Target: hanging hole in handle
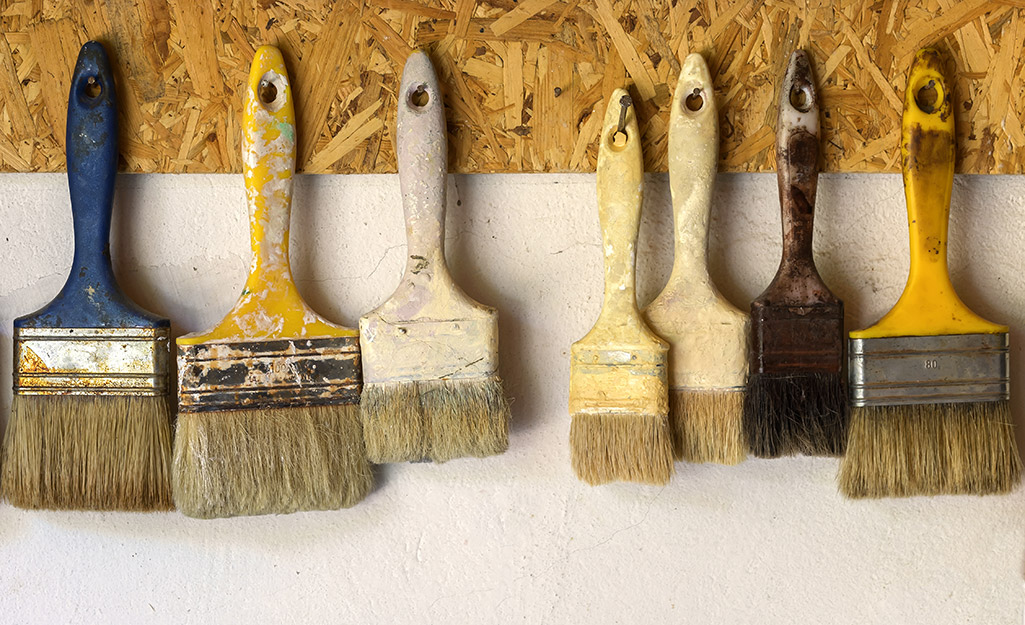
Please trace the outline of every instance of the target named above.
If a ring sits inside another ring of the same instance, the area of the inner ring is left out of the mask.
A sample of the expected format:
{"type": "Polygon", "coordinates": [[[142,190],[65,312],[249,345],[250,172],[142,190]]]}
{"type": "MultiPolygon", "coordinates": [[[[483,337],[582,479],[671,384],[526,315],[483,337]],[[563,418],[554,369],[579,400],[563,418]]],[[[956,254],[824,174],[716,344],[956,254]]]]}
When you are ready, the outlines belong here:
{"type": "Polygon", "coordinates": [[[262,79],[259,84],[257,90],[260,101],[267,105],[271,105],[276,100],[278,92],[277,86],[271,81],[266,79],[262,79]]]}
{"type": "Polygon", "coordinates": [[[811,98],[807,88],[805,87],[794,85],[790,91],[789,98],[791,105],[799,111],[799,112],[806,113],[810,110],[811,104],[811,98]]]}
{"type": "Polygon", "coordinates": [[[89,76],[86,81],[84,92],[86,96],[91,99],[95,99],[101,95],[103,91],[102,85],[99,82],[94,76],[89,76]]]}
{"type": "Polygon", "coordinates": [[[686,109],[692,112],[697,112],[701,110],[704,103],[704,99],[700,88],[695,88],[692,92],[685,97],[684,104],[686,109]]]}
{"type": "Polygon", "coordinates": [[[934,80],[930,79],[927,84],[920,87],[915,93],[915,101],[920,110],[926,114],[930,114],[936,111],[940,96],[937,86],[934,80]]]}
{"type": "Polygon", "coordinates": [[[410,105],[415,108],[423,108],[430,102],[430,95],[425,84],[420,84],[410,91],[409,98],[410,105]]]}
{"type": "Polygon", "coordinates": [[[629,136],[624,128],[623,130],[614,130],[609,137],[609,144],[611,148],[617,151],[621,150],[626,147],[629,140],[629,136]]]}

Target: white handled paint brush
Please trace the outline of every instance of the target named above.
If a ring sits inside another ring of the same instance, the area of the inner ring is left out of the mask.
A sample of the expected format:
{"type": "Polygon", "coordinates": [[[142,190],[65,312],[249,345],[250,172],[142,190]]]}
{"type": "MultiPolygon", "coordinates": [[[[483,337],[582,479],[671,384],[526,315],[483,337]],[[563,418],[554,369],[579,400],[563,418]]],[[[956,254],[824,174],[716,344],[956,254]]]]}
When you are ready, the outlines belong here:
{"type": "Polygon", "coordinates": [[[746,457],[742,426],[742,413],[747,373],[749,318],[718,291],[709,274],[707,263],[708,225],[718,157],[718,122],[711,78],[702,55],[694,53],[685,59],[671,107],[669,133],[669,171],[674,213],[675,245],[673,268],[666,286],[643,313],[651,329],[669,343],[669,418],[677,457],[692,462],[740,463],[746,457]]]}
{"type": "Polygon", "coordinates": [[[399,173],[408,242],[406,267],[397,289],[386,302],[360,319],[360,342],[363,359],[364,388],[360,406],[368,457],[376,462],[432,460],[438,462],[466,456],[484,457],[507,450],[509,409],[498,373],[498,321],[496,311],[469,298],[452,279],[445,261],[444,245],[447,163],[447,145],[444,106],[434,69],[426,53],[414,52],[406,62],[399,91],[396,135],[399,173]]]}

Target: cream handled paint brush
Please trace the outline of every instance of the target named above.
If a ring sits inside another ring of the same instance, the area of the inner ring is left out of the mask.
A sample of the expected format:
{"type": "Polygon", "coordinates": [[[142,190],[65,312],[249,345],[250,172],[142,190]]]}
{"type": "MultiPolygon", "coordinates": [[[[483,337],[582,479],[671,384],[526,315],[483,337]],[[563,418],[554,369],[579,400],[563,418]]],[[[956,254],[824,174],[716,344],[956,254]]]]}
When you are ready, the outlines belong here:
{"type": "Polygon", "coordinates": [[[950,83],[944,75],[941,55],[927,48],[917,53],[907,83],[902,124],[901,150],[910,239],[910,268],[906,287],[894,308],[872,327],[850,333],[850,378],[853,409],[847,449],[839,475],[840,488],[849,498],[949,494],[988,494],[1009,492],[1020,483],[1021,469],[1009,404],[1008,327],[980,318],[959,299],[951,282],[947,264],[948,218],[955,159],[954,117],[950,83]]]}
{"type": "Polygon", "coordinates": [[[744,427],[750,453],[769,458],[797,454],[835,456],[843,453],[848,409],[843,374],[844,319],[843,302],[828,289],[815,266],[812,243],[819,157],[819,105],[809,58],[803,50],[792,54],[781,88],[777,132],[777,174],[782,215],[783,245],[781,264],[770,286],[751,303],[750,377],[744,412],[744,427]]]}
{"type": "Polygon", "coordinates": [[[636,246],[643,196],[643,168],[641,142],[634,106],[626,90],[615,90],[607,107],[603,130],[601,134],[597,168],[597,196],[604,254],[604,299],[598,319],[588,334],[571,347],[569,408],[572,418],[570,433],[571,459],[577,476],[591,485],[623,480],[661,485],[669,481],[673,468],[673,451],[668,423],[667,344],[648,328],[637,307],[635,291],[636,246]]]}
{"type": "Polygon", "coordinates": [[[295,120],[291,90],[283,59],[276,47],[262,46],[256,52],[247,82],[243,120],[243,164],[252,243],[250,273],[236,305],[214,329],[178,338],[179,410],[173,472],[175,501],[184,514],[203,518],[343,508],[355,504],[369,492],[373,479],[365,454],[356,405],[361,385],[358,331],[325,321],[302,300],[290,271],[288,239],[295,154],[295,120]]]}
{"type": "Polygon", "coordinates": [[[471,299],[453,280],[446,264],[444,246],[447,164],[447,146],[444,107],[434,68],[426,54],[418,50],[407,59],[399,89],[396,135],[399,175],[408,242],[405,271],[392,297],[360,320],[360,340],[363,359],[364,388],[360,408],[368,455],[375,462],[432,460],[438,462],[466,456],[484,457],[507,450],[509,409],[498,373],[498,320],[496,311],[471,299]]]}
{"type": "Polygon", "coordinates": [[[709,218],[718,157],[718,122],[711,78],[702,55],[694,53],[685,59],[671,106],[669,132],[669,169],[674,215],[675,245],[673,268],[666,286],[643,313],[652,330],[669,343],[669,418],[677,457],[692,462],[738,463],[746,457],[741,420],[747,374],[749,316],[732,305],[717,289],[708,273],[707,252],[709,218]]]}

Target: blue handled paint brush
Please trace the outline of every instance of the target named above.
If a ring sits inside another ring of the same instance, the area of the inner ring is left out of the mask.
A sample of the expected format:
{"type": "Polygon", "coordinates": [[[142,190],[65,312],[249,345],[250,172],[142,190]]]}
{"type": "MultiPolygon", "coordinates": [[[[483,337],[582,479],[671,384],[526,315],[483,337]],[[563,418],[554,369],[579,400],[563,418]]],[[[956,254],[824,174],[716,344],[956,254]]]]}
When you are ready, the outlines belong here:
{"type": "Polygon", "coordinates": [[[89,41],[80,51],[72,80],[68,106],[66,152],[75,240],[74,258],[68,280],[55,299],[39,311],[14,321],[14,392],[12,411],[3,445],[4,461],[0,480],[3,496],[17,507],[28,508],[160,511],[171,508],[170,467],[171,451],[168,388],[169,358],[169,322],[140,308],[119,289],[112,269],[109,241],[114,184],[118,155],[116,94],[109,60],[101,44],[89,41]]]}

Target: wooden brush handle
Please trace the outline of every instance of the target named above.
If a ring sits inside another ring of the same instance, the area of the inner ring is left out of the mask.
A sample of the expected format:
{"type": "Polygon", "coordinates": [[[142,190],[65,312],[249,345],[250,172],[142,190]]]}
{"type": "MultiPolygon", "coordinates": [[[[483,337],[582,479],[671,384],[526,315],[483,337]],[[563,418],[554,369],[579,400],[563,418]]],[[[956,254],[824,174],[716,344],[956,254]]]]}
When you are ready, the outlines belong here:
{"type": "Polygon", "coordinates": [[[813,250],[813,232],[819,156],[819,105],[809,58],[804,51],[797,51],[792,54],[784,79],[780,97],[777,133],[777,172],[783,232],[783,264],[802,267],[800,279],[818,278],[814,269],[813,250]]]}
{"type": "Polygon", "coordinates": [[[444,242],[447,165],[447,141],[443,99],[434,69],[428,56],[422,51],[415,51],[406,61],[398,94],[396,135],[398,167],[408,242],[406,273],[406,279],[427,279],[439,270],[444,271],[444,242]]]}
{"type": "Polygon", "coordinates": [[[101,44],[93,41],[84,45],[80,51],[70,89],[66,133],[66,157],[75,236],[75,248],[71,280],[102,280],[113,283],[109,244],[114,186],[118,156],[118,130],[115,86],[108,58],[101,44]]]}
{"type": "Polygon", "coordinates": [[[643,197],[643,167],[640,136],[634,108],[625,89],[617,89],[613,93],[608,105],[600,141],[597,166],[597,196],[604,251],[605,283],[603,314],[638,316],[635,292],[635,268],[636,248],[643,197]]]}
{"type": "Polygon", "coordinates": [[[243,115],[243,162],[253,258],[250,278],[260,282],[279,281],[291,282],[289,259],[289,230],[295,157],[295,116],[289,80],[280,51],[273,46],[262,46],[256,52],[247,82],[243,115]]]}
{"type": "Polygon", "coordinates": [[[970,310],[958,297],[949,277],[947,261],[948,224],[955,159],[954,115],[952,109],[952,83],[945,75],[942,57],[935,49],[923,49],[917,53],[908,77],[902,121],[901,153],[910,238],[910,269],[907,283],[897,305],[874,326],[849,334],[853,338],[873,338],[899,336],[933,336],[978,333],[988,334],[1007,332],[1007,327],[983,319],[970,310]]]}
{"type": "Polygon", "coordinates": [[[694,53],[685,58],[672,103],[669,130],[669,168],[675,231],[675,249],[672,281],[686,282],[689,288],[700,286],[710,289],[711,282],[707,269],[707,244],[711,202],[717,168],[719,138],[717,113],[711,77],[706,63],[700,54],[694,53]]]}
{"type": "Polygon", "coordinates": [[[68,279],[57,297],[41,310],[15,320],[15,327],[90,328],[167,327],[168,321],[142,310],[118,288],[112,268],[109,239],[115,178],[118,156],[118,130],[115,86],[109,60],[101,44],[92,40],[81,48],[72,79],[69,96],[66,135],[66,154],[75,240],[74,257],[68,279]]]}

